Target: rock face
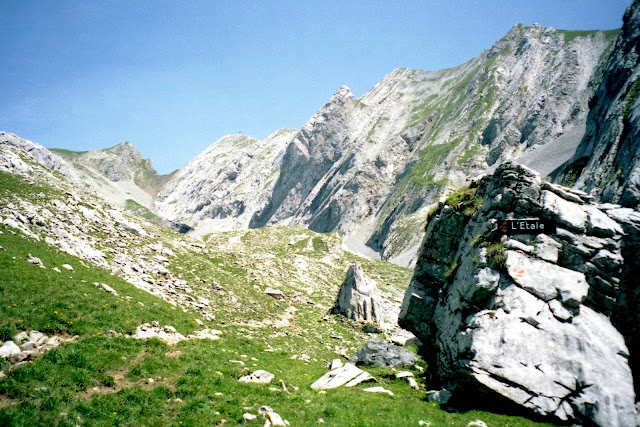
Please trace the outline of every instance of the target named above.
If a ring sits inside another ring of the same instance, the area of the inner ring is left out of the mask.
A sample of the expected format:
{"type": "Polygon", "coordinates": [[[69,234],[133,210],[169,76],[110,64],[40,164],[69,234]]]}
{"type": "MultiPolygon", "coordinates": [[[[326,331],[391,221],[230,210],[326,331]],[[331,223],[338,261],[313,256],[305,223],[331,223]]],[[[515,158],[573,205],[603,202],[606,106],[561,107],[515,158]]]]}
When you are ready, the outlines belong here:
{"type": "Polygon", "coordinates": [[[37,161],[45,166],[49,169],[64,172],[69,170],[69,167],[64,160],[44,147],[34,142],[23,139],[14,134],[6,132],[0,132],[0,144],[9,147],[13,147],[14,151],[14,155],[10,156],[6,153],[2,153],[3,161],[8,161],[6,167],[0,166],[0,170],[12,171],[10,170],[23,167],[18,163],[21,161],[18,150],[28,153],[37,161]]]}
{"type": "Polygon", "coordinates": [[[640,91],[640,61],[638,52],[640,48],[640,1],[632,1],[623,18],[623,28],[616,42],[611,58],[605,68],[594,95],[590,102],[591,109],[588,119],[587,131],[575,154],[561,173],[560,181],[572,185],[575,181],[576,187],[601,196],[602,201],[620,203],[624,206],[635,208],[640,202],[640,112],[638,98],[640,91]]]}
{"type": "Polygon", "coordinates": [[[220,139],[191,161],[172,178],[159,194],[155,206],[158,213],[164,217],[197,227],[197,233],[242,229],[248,228],[253,215],[267,204],[275,183],[279,176],[280,165],[284,149],[296,132],[292,130],[284,129],[275,132],[263,140],[258,140],[242,134],[230,135],[220,139]]]}
{"type": "Polygon", "coordinates": [[[629,354],[623,335],[613,326],[610,318],[613,313],[630,313],[630,308],[623,291],[621,239],[624,232],[606,206],[595,205],[588,194],[544,182],[538,173],[511,162],[499,166],[494,174],[483,178],[469,189],[441,204],[426,231],[413,278],[405,296],[399,323],[416,334],[426,346],[434,381],[459,396],[477,392],[494,399],[502,396],[539,414],[574,422],[613,426],[635,426],[633,381],[628,362],[629,354]],[[516,234],[507,236],[497,227],[502,220],[538,217],[557,223],[556,234],[516,234]]]}
{"type": "Polygon", "coordinates": [[[552,155],[545,155],[546,168],[552,170],[571,156],[583,133],[592,89],[589,82],[602,59],[608,57],[616,32],[593,31],[575,34],[537,26],[517,25],[492,47],[471,60],[455,68],[437,71],[397,69],[357,100],[346,86],[341,87],[299,131],[283,131],[259,141],[240,135],[226,137],[215,143],[172,178],[160,194],[155,207],[161,215],[194,228],[198,232],[272,225],[301,225],[318,232],[339,232],[345,236],[348,247],[357,252],[409,264],[417,252],[427,210],[451,185],[456,186],[502,162],[549,143],[555,144],[552,155]],[[565,140],[556,142],[561,135],[565,140]]]}
{"type": "Polygon", "coordinates": [[[353,320],[358,321],[377,323],[380,321],[379,292],[377,287],[374,281],[366,276],[359,263],[356,263],[348,269],[345,280],[340,289],[337,300],[332,312],[336,314],[341,314],[353,320]]]}

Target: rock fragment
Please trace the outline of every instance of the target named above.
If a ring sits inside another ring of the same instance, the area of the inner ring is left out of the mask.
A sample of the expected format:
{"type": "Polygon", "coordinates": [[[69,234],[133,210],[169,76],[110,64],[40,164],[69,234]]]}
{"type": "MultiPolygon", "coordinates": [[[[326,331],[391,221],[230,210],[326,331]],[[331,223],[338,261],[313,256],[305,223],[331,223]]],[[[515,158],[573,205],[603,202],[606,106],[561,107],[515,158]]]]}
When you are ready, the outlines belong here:
{"type": "Polygon", "coordinates": [[[315,390],[328,389],[336,388],[345,385],[349,387],[354,386],[365,381],[375,380],[372,376],[366,372],[358,368],[354,364],[348,363],[341,367],[328,372],[312,384],[311,388],[315,390]]]}
{"type": "Polygon", "coordinates": [[[364,389],[363,390],[364,392],[377,393],[383,393],[387,394],[391,396],[394,396],[393,392],[384,388],[380,386],[375,386],[377,387],[372,387],[364,389]]]}
{"type": "Polygon", "coordinates": [[[0,348],[0,357],[9,358],[15,354],[20,353],[21,351],[20,347],[19,347],[12,341],[6,341],[0,348]]]}
{"type": "Polygon", "coordinates": [[[248,382],[257,383],[269,383],[273,380],[275,376],[267,371],[263,370],[257,370],[252,373],[243,376],[239,378],[239,382],[248,383],[248,382]]]}
{"type": "Polygon", "coordinates": [[[389,367],[408,366],[412,366],[419,359],[416,355],[410,351],[390,343],[374,338],[368,342],[355,353],[350,359],[350,363],[357,364],[372,365],[389,367]]]}

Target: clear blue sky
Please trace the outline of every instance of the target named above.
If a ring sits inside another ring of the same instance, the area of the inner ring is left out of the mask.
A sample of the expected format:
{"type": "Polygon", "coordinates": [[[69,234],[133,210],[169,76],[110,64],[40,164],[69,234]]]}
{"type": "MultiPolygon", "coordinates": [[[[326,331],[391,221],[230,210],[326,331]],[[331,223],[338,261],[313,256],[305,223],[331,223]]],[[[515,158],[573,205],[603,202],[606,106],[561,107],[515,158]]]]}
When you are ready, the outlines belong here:
{"type": "Polygon", "coordinates": [[[299,128],[344,83],[359,97],[395,68],[404,67],[433,70],[455,66],[486,50],[516,23],[544,25],[560,29],[619,29],[628,0],[526,0],[334,1],[154,0],[102,1],[96,0],[64,1],[0,0],[0,128],[49,147],[83,150],[103,149],[128,139],[163,173],[179,168],[221,136],[239,131],[261,139],[280,127],[299,128]]]}

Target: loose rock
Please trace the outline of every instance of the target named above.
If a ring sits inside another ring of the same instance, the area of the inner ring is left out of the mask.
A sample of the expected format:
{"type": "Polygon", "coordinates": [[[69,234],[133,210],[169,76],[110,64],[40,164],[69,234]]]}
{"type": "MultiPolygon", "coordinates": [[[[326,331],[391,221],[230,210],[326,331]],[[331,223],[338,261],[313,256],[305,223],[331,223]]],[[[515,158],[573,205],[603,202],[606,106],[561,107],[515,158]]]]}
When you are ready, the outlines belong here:
{"type": "Polygon", "coordinates": [[[408,366],[412,366],[419,358],[413,353],[396,345],[374,338],[368,342],[361,348],[356,353],[349,361],[354,364],[372,365],[389,367],[408,366]]]}
{"type": "Polygon", "coordinates": [[[342,386],[351,387],[366,381],[375,380],[372,376],[366,372],[358,368],[354,364],[348,363],[341,367],[328,372],[310,386],[313,390],[330,389],[342,386]]]}
{"type": "Polygon", "coordinates": [[[275,376],[267,371],[263,370],[257,370],[256,372],[240,377],[238,381],[246,383],[248,382],[259,383],[269,383],[273,380],[275,376]]]}
{"type": "Polygon", "coordinates": [[[393,392],[384,388],[380,386],[375,386],[377,387],[372,387],[364,389],[363,390],[363,391],[373,393],[385,393],[391,396],[394,396],[393,392]]]}

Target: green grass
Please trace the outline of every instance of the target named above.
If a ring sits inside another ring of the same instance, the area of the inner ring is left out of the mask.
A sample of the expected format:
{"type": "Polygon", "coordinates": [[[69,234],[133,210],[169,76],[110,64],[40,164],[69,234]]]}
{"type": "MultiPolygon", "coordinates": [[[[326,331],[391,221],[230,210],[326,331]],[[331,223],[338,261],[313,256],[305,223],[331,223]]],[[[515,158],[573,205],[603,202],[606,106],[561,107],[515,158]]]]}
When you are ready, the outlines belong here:
{"type": "Polygon", "coordinates": [[[506,257],[504,245],[502,242],[499,242],[488,245],[486,248],[486,257],[488,262],[497,270],[503,271],[506,267],[506,257]]]}
{"type": "Polygon", "coordinates": [[[149,220],[153,220],[159,217],[151,211],[151,210],[132,199],[127,199],[125,202],[125,209],[130,211],[149,220]]]}
{"type": "Polygon", "coordinates": [[[5,200],[8,202],[15,202],[14,194],[20,194],[23,198],[40,202],[45,202],[54,197],[62,197],[63,193],[60,191],[38,183],[30,183],[15,175],[6,172],[0,171],[0,198],[5,200]]]}
{"type": "Polygon", "coordinates": [[[452,207],[456,210],[464,213],[465,216],[470,216],[476,213],[477,210],[482,203],[482,198],[476,196],[476,188],[460,187],[450,194],[447,197],[444,202],[447,205],[452,207]]]}
{"type": "Polygon", "coordinates": [[[140,323],[156,320],[170,324],[185,332],[193,329],[194,319],[201,317],[194,313],[190,316],[180,310],[173,309],[171,305],[133,286],[122,279],[101,268],[90,265],[45,244],[11,233],[10,228],[0,224],[0,245],[6,249],[0,251],[0,268],[2,272],[0,284],[0,328],[35,329],[48,334],[59,333],[74,335],[105,333],[110,329],[131,334],[140,323]],[[113,295],[95,286],[95,282],[107,284],[118,292],[119,296],[113,295]],[[28,253],[39,258],[47,268],[41,268],[27,261],[28,253]],[[63,263],[73,266],[73,272],[62,268],[63,263]],[[58,267],[62,273],[53,272],[52,267],[58,267]],[[144,303],[144,307],[140,306],[138,302],[144,303]]]}
{"type": "Polygon", "coordinates": [[[461,157],[457,160],[457,164],[460,165],[466,164],[469,160],[475,158],[476,154],[481,151],[480,150],[480,146],[477,144],[472,144],[471,147],[466,150],[461,157]]]}
{"type": "MultiPolygon", "coordinates": [[[[298,227],[277,227],[212,234],[204,238],[204,247],[193,247],[191,239],[133,217],[149,232],[149,236],[103,235],[96,245],[106,251],[122,241],[128,246],[117,250],[147,258],[146,246],[156,242],[177,252],[167,265],[173,276],[187,281],[192,297],[205,296],[211,300],[208,310],[215,315],[215,322],[206,322],[197,311],[178,309],[102,269],[0,225],[0,327],[0,339],[6,339],[23,330],[37,329],[45,333],[79,337],[13,370],[3,359],[0,368],[7,376],[0,379],[0,425],[24,426],[75,425],[201,425],[241,423],[243,412],[257,413],[259,406],[269,405],[293,425],[315,425],[320,417],[335,426],[417,425],[419,420],[428,420],[434,425],[464,425],[478,418],[492,425],[528,426],[537,424],[523,418],[478,411],[447,412],[424,400],[424,390],[430,386],[417,370],[413,370],[423,390],[412,390],[401,380],[392,379],[390,370],[367,368],[380,382],[348,389],[330,390],[324,395],[311,390],[309,385],[326,372],[324,366],[342,350],[352,353],[371,337],[357,324],[340,316],[327,316],[348,266],[357,260],[383,291],[401,296],[411,276],[411,270],[377,260],[364,259],[342,250],[338,234],[320,234],[298,227]],[[196,319],[222,331],[220,341],[192,340],[169,345],[156,340],[142,341],[122,337],[106,338],[109,329],[128,334],[142,323],[155,321],[176,327],[183,335],[200,328],[196,319]],[[265,369],[276,375],[276,381],[268,385],[238,383],[238,377],[257,369],[265,369]],[[395,393],[394,397],[364,393],[361,388],[379,384],[395,393]],[[277,301],[262,292],[268,285],[282,290],[287,298],[277,301]],[[296,311],[288,323],[278,326],[272,323],[293,307],[296,311]],[[28,253],[41,258],[46,270],[27,262],[28,253]],[[120,294],[115,297],[92,283],[106,283],[120,294]],[[222,285],[224,291],[212,290],[212,282],[222,285]],[[302,353],[311,356],[309,363],[299,359],[302,353]],[[73,272],[62,268],[63,263],[72,265],[73,272]],[[279,380],[285,382],[288,392],[282,390],[279,380]]],[[[47,207],[51,198],[64,199],[64,192],[52,189],[42,183],[29,184],[16,177],[0,173],[0,209],[22,197],[47,207]]]]}
{"type": "Polygon", "coordinates": [[[74,158],[82,155],[88,153],[88,151],[74,151],[66,149],[56,148],[54,148],[48,149],[53,152],[61,155],[68,158],[72,159],[74,158]]]}
{"type": "Polygon", "coordinates": [[[614,29],[612,30],[557,30],[557,32],[564,35],[565,43],[569,43],[579,37],[587,37],[592,36],[598,33],[603,33],[607,39],[611,40],[618,36],[620,29],[614,29]]]}
{"type": "Polygon", "coordinates": [[[622,114],[623,117],[626,118],[630,115],[631,109],[633,105],[637,99],[640,92],[640,78],[638,78],[631,87],[627,95],[626,94],[625,105],[622,114]]]}

